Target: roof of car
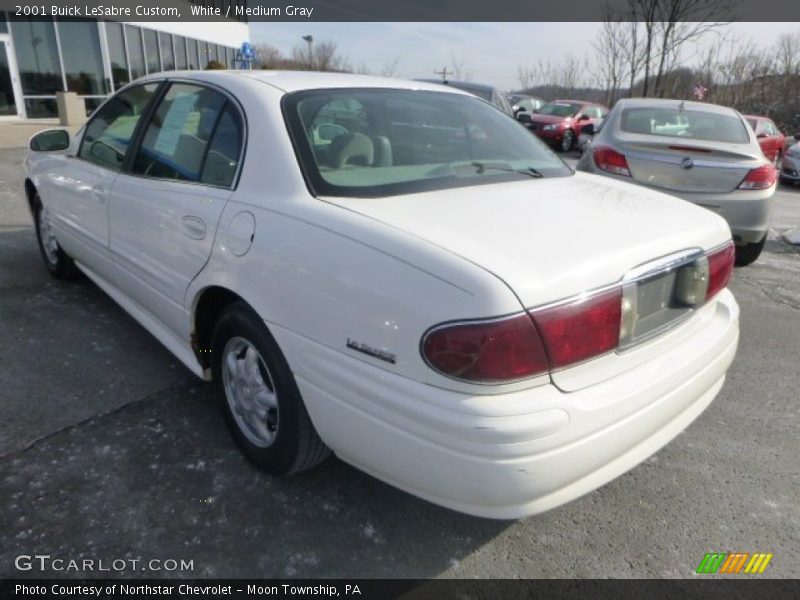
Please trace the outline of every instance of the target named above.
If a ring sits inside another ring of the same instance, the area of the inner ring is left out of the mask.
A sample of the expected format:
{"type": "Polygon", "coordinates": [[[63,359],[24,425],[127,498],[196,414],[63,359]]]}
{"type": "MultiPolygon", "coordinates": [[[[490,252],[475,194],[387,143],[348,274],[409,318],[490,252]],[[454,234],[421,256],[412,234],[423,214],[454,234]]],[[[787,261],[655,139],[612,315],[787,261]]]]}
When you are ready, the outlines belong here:
{"type": "Polygon", "coordinates": [[[442,81],[435,79],[416,79],[413,81],[422,81],[426,83],[430,83],[448,86],[463,90],[475,90],[485,92],[490,92],[496,89],[493,85],[488,85],[484,83],[475,83],[471,81],[456,81],[449,79],[442,81]]]}
{"type": "Polygon", "coordinates": [[[681,105],[686,110],[693,110],[702,111],[720,114],[736,114],[735,110],[729,107],[702,102],[698,102],[686,100],[676,99],[646,98],[627,98],[619,100],[617,104],[623,107],[633,108],[644,107],[660,107],[680,109],[681,105]]]}
{"type": "Polygon", "coordinates": [[[161,72],[141,79],[160,79],[179,76],[222,84],[226,78],[242,77],[263,82],[285,92],[291,92],[310,89],[345,88],[386,88],[437,91],[442,91],[446,89],[452,93],[466,94],[455,88],[447,88],[433,83],[392,78],[362,75],[347,73],[301,71],[246,70],[203,70],[199,71],[183,71],[161,72]]]}
{"type": "Polygon", "coordinates": [[[598,106],[603,106],[595,102],[592,102],[583,100],[569,99],[556,99],[550,103],[569,103],[585,105],[598,106]]]}

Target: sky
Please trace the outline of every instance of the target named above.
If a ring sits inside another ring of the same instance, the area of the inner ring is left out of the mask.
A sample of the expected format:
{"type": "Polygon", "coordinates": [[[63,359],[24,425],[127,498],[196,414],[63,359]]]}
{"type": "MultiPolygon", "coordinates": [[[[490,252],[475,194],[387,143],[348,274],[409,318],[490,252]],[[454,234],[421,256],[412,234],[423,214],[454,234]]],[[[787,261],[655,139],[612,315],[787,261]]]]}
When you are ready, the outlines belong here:
{"type": "MultiPolygon", "coordinates": [[[[452,70],[454,62],[466,64],[472,81],[491,84],[504,90],[519,88],[518,66],[535,63],[539,58],[557,63],[570,54],[577,57],[591,56],[593,40],[602,26],[596,22],[549,23],[326,23],[313,21],[308,23],[290,22],[278,23],[250,22],[251,42],[267,42],[288,55],[307,33],[319,41],[333,40],[354,69],[364,66],[377,75],[396,60],[395,76],[407,78],[432,77],[445,66],[452,70]]],[[[783,23],[735,23],[729,26],[730,32],[739,42],[751,37],[756,44],[769,47],[781,33],[800,33],[800,22],[783,23]]],[[[691,60],[717,40],[712,36],[687,51],[685,59],[691,60]]]]}

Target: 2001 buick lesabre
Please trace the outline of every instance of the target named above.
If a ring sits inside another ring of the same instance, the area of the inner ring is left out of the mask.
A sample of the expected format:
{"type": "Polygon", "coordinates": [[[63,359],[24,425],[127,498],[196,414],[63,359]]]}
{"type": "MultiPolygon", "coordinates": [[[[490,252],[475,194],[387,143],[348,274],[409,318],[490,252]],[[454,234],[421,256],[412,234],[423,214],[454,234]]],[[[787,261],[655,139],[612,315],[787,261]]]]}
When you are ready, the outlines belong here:
{"type": "Polygon", "coordinates": [[[730,229],[721,217],[671,196],[588,174],[575,173],[522,126],[480,99],[431,84],[336,74],[257,72],[164,73],[134,81],[106,102],[71,142],[64,131],[46,131],[32,138],[25,183],[45,266],[58,278],[84,272],[199,376],[214,383],[234,438],[252,463],[278,476],[312,467],[332,451],[342,459],[410,493],[463,512],[495,518],[514,518],[547,510],[597,488],[651,455],[691,423],[719,392],[738,342],[738,306],[726,287],[734,263],[730,229]]]}

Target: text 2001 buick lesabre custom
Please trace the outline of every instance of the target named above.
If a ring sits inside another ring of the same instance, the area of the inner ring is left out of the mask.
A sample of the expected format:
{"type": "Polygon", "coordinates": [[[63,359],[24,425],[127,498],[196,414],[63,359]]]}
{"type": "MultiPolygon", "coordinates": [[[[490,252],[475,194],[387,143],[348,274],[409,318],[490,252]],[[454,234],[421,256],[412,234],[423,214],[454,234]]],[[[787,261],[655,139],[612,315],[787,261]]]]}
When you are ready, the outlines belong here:
{"type": "Polygon", "coordinates": [[[597,488],[654,453],[696,418],[720,390],[738,342],[738,306],[726,287],[734,261],[730,230],[720,216],[667,195],[588,174],[576,174],[524,128],[484,101],[453,89],[421,83],[333,74],[258,72],[163,73],[133,82],[105,103],[71,142],[64,132],[46,131],[32,139],[25,184],[46,266],[57,278],[83,271],[199,376],[214,382],[233,436],[250,460],[277,476],[311,467],[333,451],[338,457],[408,492],[457,510],[486,517],[512,518],[544,511],[597,488]]]}

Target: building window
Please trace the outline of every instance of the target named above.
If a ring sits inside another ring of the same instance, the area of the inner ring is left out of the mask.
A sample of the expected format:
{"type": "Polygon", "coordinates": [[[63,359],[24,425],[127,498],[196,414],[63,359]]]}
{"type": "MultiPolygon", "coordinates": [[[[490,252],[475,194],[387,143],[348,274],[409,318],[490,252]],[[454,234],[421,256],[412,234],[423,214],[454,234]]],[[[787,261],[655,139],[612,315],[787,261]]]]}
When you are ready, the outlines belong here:
{"type": "Polygon", "coordinates": [[[186,41],[184,37],[178,35],[174,35],[175,54],[176,64],[175,68],[179,70],[183,70],[188,68],[186,46],[186,41]]]}
{"type": "Polygon", "coordinates": [[[63,81],[59,61],[53,21],[22,19],[10,21],[15,46],[17,50],[16,55],[23,95],[54,95],[56,91],[63,91],[63,81]]]}
{"type": "Polygon", "coordinates": [[[145,75],[145,60],[140,28],[125,24],[125,36],[128,52],[128,56],[130,63],[130,70],[131,80],[134,80],[145,75]]]}
{"type": "Polygon", "coordinates": [[[97,21],[70,21],[59,21],[57,25],[68,91],[74,92],[80,95],[106,95],[109,91],[103,68],[98,27],[97,21]]]}
{"type": "Polygon", "coordinates": [[[187,38],[188,58],[188,68],[194,70],[198,69],[198,43],[196,39],[187,38]]]}
{"type": "Polygon", "coordinates": [[[27,118],[50,118],[58,116],[57,106],[55,98],[35,98],[25,97],[24,99],[25,111],[27,118]]]}
{"type": "Polygon", "coordinates": [[[161,58],[162,62],[162,68],[166,71],[175,69],[175,60],[172,42],[172,35],[168,33],[160,32],[158,34],[161,58]]]}
{"type": "Polygon", "coordinates": [[[198,42],[199,56],[199,69],[205,69],[209,61],[210,61],[208,43],[201,41],[198,42]]]}
{"type": "Polygon", "coordinates": [[[119,89],[130,81],[123,29],[122,24],[115,22],[106,22],[105,26],[113,84],[115,89],[119,89]]]}
{"type": "Polygon", "coordinates": [[[157,34],[154,30],[143,28],[144,47],[146,60],[147,74],[159,72],[161,68],[159,56],[157,34]]]}

